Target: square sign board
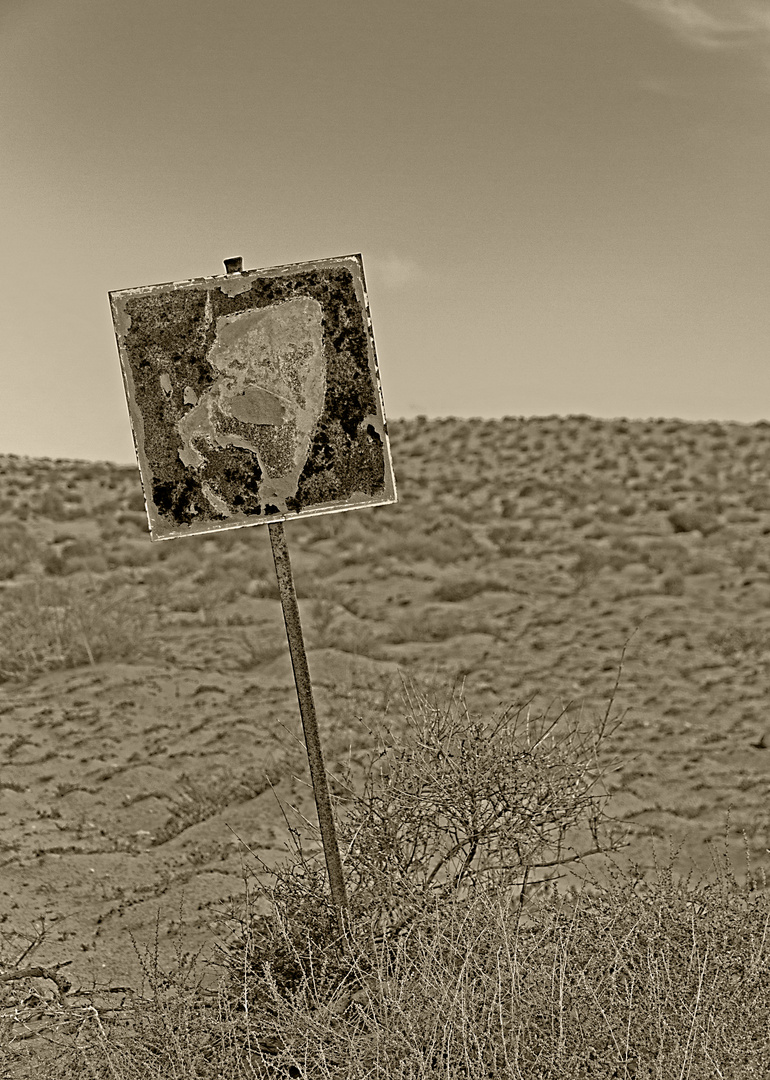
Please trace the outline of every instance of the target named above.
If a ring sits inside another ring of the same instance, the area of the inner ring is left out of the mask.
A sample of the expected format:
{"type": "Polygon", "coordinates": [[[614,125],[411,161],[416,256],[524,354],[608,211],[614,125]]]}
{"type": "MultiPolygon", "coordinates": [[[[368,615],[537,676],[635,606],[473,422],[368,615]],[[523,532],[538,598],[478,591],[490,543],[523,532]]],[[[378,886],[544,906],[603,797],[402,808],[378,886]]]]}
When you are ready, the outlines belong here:
{"type": "Polygon", "coordinates": [[[111,292],[110,301],[152,538],[158,540],[397,501],[361,255],[351,256],[111,292]]]}

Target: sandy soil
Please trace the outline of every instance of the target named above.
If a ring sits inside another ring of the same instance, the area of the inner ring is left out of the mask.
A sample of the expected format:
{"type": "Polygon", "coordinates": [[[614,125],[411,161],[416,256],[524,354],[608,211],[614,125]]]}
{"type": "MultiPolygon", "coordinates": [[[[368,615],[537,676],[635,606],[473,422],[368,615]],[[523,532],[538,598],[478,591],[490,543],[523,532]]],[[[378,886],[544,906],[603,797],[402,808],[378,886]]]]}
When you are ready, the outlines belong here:
{"type": "MultiPolygon", "coordinates": [[[[606,751],[620,762],[610,778],[611,808],[634,827],[630,856],[650,866],[649,837],[681,841],[680,867],[710,868],[710,843],[725,834],[740,877],[746,841],[756,866],[768,866],[770,727],[767,710],[770,649],[770,426],[548,418],[530,420],[398,422],[391,427],[400,504],[287,525],[328,767],[334,773],[349,759],[357,770],[373,744],[370,728],[378,718],[400,714],[400,678],[413,677],[443,689],[462,679],[471,710],[485,712],[537,695],[536,707],[558,710],[569,702],[589,721],[604,712],[627,646],[614,713],[626,715],[606,751]]],[[[0,913],[7,964],[37,935],[34,963],[62,964],[78,989],[139,987],[145,945],[167,959],[182,939],[184,950],[213,949],[228,909],[244,902],[244,872],[280,859],[288,836],[280,802],[313,813],[294,689],[265,529],[150,545],[135,471],[116,466],[0,458],[0,574],[0,672],[0,913]],[[118,598],[118,622],[134,629],[121,645],[113,624],[81,615],[82,645],[24,653],[19,630],[19,597],[43,628],[52,611],[98,589],[118,598]]]]}

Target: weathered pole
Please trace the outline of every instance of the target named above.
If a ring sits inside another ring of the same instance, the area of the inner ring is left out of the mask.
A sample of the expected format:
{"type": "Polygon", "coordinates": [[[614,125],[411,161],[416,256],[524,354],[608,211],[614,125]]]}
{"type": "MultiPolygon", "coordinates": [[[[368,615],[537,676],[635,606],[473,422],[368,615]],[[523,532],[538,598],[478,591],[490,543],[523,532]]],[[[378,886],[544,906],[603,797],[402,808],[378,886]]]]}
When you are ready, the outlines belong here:
{"type": "Polygon", "coordinates": [[[288,640],[314,795],[332,897],[337,913],[340,931],[344,939],[348,906],[340,854],[331,804],[308,667],[294,582],[283,522],[276,522],[268,525],[287,636],[288,640]]]}
{"type": "MultiPolygon", "coordinates": [[[[332,899],[336,909],[338,925],[343,945],[348,921],[348,905],[340,855],[317,720],[295,586],[283,522],[268,523],[269,533],[290,653],[314,796],[324,852],[332,899]]],[[[235,274],[242,271],[242,257],[224,260],[226,274],[235,274]]]]}

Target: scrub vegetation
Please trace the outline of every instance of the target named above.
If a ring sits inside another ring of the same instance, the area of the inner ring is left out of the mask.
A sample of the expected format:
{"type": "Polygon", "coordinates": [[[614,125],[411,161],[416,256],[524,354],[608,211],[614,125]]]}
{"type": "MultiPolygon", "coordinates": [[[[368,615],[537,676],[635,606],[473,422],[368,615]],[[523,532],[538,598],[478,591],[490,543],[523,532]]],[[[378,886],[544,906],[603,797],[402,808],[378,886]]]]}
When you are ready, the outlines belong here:
{"type": "Polygon", "coordinates": [[[0,459],[0,1072],[21,1080],[265,1077],[737,1078],[766,1077],[770,1058],[770,894],[767,890],[770,613],[770,426],[547,417],[534,419],[403,421],[390,425],[400,504],[287,524],[349,893],[350,921],[343,940],[327,892],[267,534],[258,528],[150,545],[136,469],[102,463],[0,459]]]}

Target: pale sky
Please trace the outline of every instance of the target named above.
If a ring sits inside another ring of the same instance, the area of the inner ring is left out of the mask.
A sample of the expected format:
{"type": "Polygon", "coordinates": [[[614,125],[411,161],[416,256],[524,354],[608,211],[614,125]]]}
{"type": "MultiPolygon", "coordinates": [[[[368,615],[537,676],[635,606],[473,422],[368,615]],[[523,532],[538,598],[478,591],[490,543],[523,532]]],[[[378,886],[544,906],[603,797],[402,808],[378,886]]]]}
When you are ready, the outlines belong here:
{"type": "Polygon", "coordinates": [[[362,252],[388,416],[481,416],[569,414],[753,421],[770,415],[770,1],[749,0],[0,0],[0,453],[135,461],[107,291],[222,273],[222,259],[241,254],[247,269],[362,252]]]}

